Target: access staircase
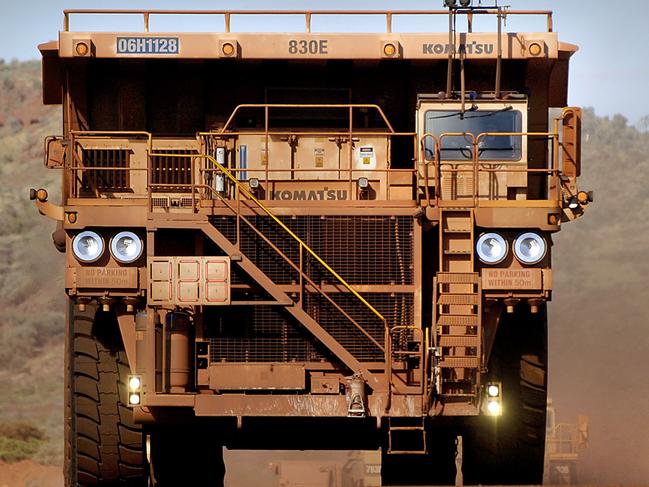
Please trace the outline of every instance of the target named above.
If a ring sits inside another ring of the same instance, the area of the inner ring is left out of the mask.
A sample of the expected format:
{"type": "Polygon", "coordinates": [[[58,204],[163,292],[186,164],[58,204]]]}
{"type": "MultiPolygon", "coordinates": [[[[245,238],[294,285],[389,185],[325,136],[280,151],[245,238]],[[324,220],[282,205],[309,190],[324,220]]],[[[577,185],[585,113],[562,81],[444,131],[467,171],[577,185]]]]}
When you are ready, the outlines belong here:
{"type": "MultiPolygon", "coordinates": [[[[228,199],[210,185],[201,185],[200,189],[223,203],[236,219],[237,237],[234,242],[224,234],[207,216],[197,227],[231,258],[258,285],[274,300],[272,304],[280,305],[325,347],[355,374],[361,374],[373,390],[380,390],[391,387],[378,379],[378,375],[370,370],[367,365],[355,356],[318,322],[317,315],[310,314],[304,303],[306,295],[316,296],[334,310],[347,327],[379,350],[384,358],[389,346],[384,338],[389,339],[386,320],[373,306],[339,275],[280,219],[273,214],[249,189],[236,178],[212,156],[204,154],[198,157],[204,158],[211,167],[210,171],[221,173],[233,187],[236,200],[228,199]],[[239,239],[244,227],[264,242],[268,249],[297,273],[300,285],[299,298],[288,294],[265,273],[244,253],[239,239]],[[379,339],[368,332],[328,293],[324,289],[323,283],[316,283],[309,275],[304,264],[308,257],[312,265],[318,264],[330,278],[329,283],[334,285],[340,291],[352,296],[359,302],[358,307],[378,321],[384,330],[383,336],[379,339]],[[289,257],[256,226],[252,220],[244,214],[244,209],[248,210],[247,214],[263,215],[281,228],[299,251],[299,258],[289,257]]],[[[178,228],[182,223],[171,218],[156,221],[157,228],[178,228]]],[[[182,155],[166,154],[149,154],[171,157],[187,157],[182,155]]],[[[196,221],[192,219],[191,228],[197,228],[196,221]]]]}
{"type": "Polygon", "coordinates": [[[438,351],[437,367],[439,375],[437,397],[446,403],[453,402],[472,402],[477,396],[477,388],[479,384],[482,358],[481,323],[481,289],[479,275],[474,270],[474,221],[472,208],[457,207],[453,208],[440,208],[440,253],[439,257],[440,269],[434,280],[434,302],[435,344],[438,351]]]}

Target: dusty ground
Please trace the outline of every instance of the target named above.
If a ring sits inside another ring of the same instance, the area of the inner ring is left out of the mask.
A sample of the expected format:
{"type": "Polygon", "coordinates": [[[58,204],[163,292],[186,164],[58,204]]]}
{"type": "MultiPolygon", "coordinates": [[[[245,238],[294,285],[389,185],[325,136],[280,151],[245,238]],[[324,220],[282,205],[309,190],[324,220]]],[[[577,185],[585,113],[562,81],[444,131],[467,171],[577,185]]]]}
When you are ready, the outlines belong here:
{"type": "Polygon", "coordinates": [[[48,465],[41,465],[30,460],[26,460],[15,463],[7,464],[0,461],[0,487],[63,487],[63,477],[61,467],[48,465]]]}

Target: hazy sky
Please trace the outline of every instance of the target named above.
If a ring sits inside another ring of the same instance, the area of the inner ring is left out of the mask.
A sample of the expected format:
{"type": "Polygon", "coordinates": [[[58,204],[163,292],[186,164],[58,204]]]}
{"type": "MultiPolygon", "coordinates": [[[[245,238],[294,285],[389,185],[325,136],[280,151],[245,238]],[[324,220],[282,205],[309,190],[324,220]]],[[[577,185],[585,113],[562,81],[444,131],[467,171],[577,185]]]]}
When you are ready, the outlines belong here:
{"type": "MultiPolygon", "coordinates": [[[[581,48],[572,61],[570,103],[579,106],[593,106],[599,115],[611,115],[622,112],[633,124],[641,117],[649,114],[649,101],[644,91],[649,85],[649,1],[599,0],[500,0],[500,5],[509,5],[515,9],[549,9],[555,11],[555,29],[563,40],[578,44],[581,48]]],[[[25,60],[39,57],[36,44],[57,38],[57,32],[62,26],[63,8],[78,8],[237,9],[352,9],[440,9],[443,0],[238,0],[38,0],[0,0],[0,58],[25,60]]],[[[159,30],[206,30],[215,24],[217,31],[223,23],[213,19],[188,17],[182,20],[174,19],[172,23],[159,18],[152,20],[152,28],[159,30]]],[[[259,31],[296,30],[300,25],[296,18],[283,23],[265,17],[233,21],[233,29],[259,31]]],[[[139,30],[142,26],[139,18],[121,19],[121,24],[112,19],[98,19],[89,17],[71,26],[76,30],[82,27],[100,30],[118,30],[111,27],[119,24],[122,30],[139,30]]],[[[348,22],[324,19],[314,20],[314,29],[350,31],[357,29],[368,29],[367,19],[352,19],[348,22]]],[[[426,17],[431,24],[421,24],[408,17],[396,25],[401,30],[439,31],[444,29],[443,24],[434,23],[426,17]]],[[[540,20],[530,23],[509,21],[511,30],[533,30],[545,28],[540,20]]],[[[382,20],[377,17],[371,27],[383,28],[382,20]]],[[[483,0],[483,4],[491,4],[491,0],[483,0]]]]}

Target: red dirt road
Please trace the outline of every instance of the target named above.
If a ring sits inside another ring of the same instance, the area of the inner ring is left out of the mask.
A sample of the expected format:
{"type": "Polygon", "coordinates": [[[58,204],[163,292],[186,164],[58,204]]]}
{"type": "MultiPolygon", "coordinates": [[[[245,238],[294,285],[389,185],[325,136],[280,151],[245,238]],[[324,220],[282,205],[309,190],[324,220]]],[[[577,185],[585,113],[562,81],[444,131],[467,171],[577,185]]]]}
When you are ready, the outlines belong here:
{"type": "Polygon", "coordinates": [[[30,460],[26,460],[15,463],[8,464],[0,461],[0,487],[63,487],[63,476],[61,466],[43,465],[39,464],[30,460]]]}

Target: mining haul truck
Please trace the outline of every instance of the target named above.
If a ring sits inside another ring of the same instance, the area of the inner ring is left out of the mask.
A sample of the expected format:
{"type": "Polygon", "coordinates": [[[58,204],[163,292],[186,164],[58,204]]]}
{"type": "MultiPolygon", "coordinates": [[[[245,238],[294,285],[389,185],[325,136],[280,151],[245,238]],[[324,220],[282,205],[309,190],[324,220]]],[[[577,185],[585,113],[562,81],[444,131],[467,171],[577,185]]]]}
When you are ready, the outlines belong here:
{"type": "Polygon", "coordinates": [[[65,256],[65,291],[69,302],[66,333],[66,473],[68,485],[217,485],[224,481],[223,448],[382,450],[382,484],[450,484],[455,480],[456,439],[461,436],[464,482],[538,484],[542,481],[546,414],[547,304],[552,295],[551,236],[584,212],[593,194],[579,190],[581,110],[567,105],[569,61],[578,47],[558,40],[549,11],[520,11],[448,0],[443,9],[418,11],[244,11],[66,10],[58,41],[41,44],[44,104],[62,105],[63,134],[45,139],[44,164],[62,172],[61,204],[49,201],[46,188],[30,191],[38,211],[57,222],[53,243],[65,256]],[[253,16],[276,30],[287,19],[299,26],[289,33],[249,32],[235,26],[253,16]],[[89,17],[123,22],[121,32],[78,28],[89,17]],[[541,25],[534,32],[510,32],[507,22],[533,17],[541,25]],[[196,16],[207,18],[215,32],[184,32],[196,16]],[[330,33],[317,25],[357,27],[354,33],[330,33]],[[403,32],[397,28],[409,19],[424,32],[403,32]],[[369,17],[380,22],[374,33],[364,23],[369,17]],[[155,29],[156,22],[174,29],[155,29]]]}

